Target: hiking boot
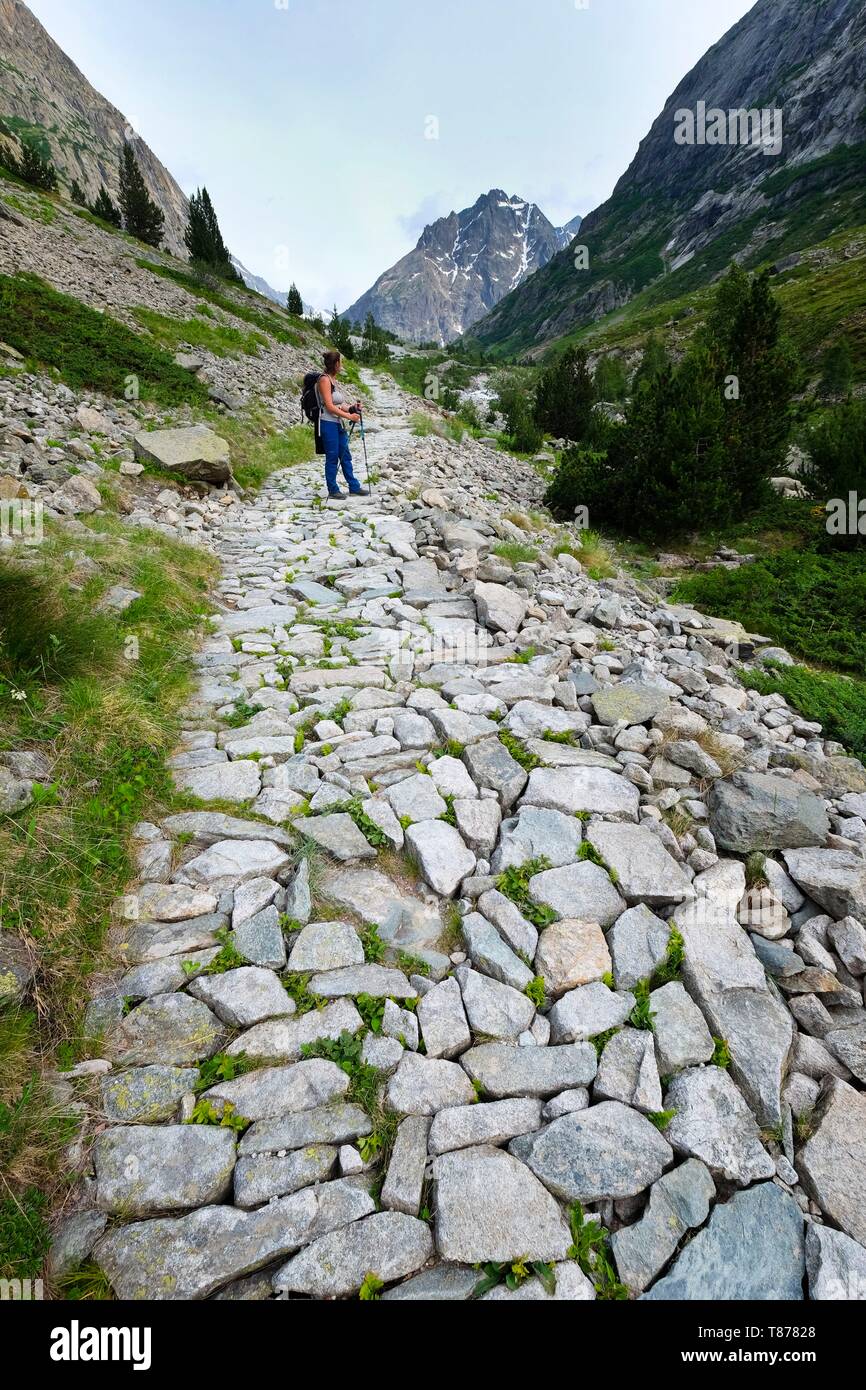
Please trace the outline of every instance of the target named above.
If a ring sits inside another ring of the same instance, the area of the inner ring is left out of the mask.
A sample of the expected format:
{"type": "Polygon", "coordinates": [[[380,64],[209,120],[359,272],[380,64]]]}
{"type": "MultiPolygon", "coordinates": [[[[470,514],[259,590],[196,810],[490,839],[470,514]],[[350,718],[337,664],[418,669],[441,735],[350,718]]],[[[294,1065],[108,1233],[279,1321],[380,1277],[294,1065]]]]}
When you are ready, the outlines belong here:
{"type": "Polygon", "coordinates": [[[343,491],[338,489],[328,493],[328,499],[345,499],[348,494],[343,491]]]}
{"type": "Polygon", "coordinates": [[[350,492],[350,497],[365,497],[370,495],[370,489],[362,486],[350,492]]]}

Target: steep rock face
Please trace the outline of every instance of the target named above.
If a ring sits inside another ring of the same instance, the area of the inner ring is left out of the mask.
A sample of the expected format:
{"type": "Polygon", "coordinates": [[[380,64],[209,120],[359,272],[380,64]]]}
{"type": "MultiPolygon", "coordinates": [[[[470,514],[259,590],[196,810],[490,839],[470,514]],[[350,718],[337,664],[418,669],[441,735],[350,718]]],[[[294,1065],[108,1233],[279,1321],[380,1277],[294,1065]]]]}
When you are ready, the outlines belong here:
{"type": "Polygon", "coordinates": [[[183,234],[187,219],[188,202],[179,186],[146,143],[132,131],[125,116],[96,91],[21,0],[0,0],[0,118],[15,134],[28,136],[51,158],[67,191],[75,178],[89,199],[94,200],[103,184],[117,201],[119,157],[125,137],[131,139],[149,191],[165,214],[165,242],[171,250],[184,256],[183,234]]]}
{"type": "Polygon", "coordinates": [[[712,281],[735,255],[747,265],[788,255],[862,219],[865,201],[862,144],[866,136],[866,10],[860,0],[759,0],[752,10],[710,49],[673,92],[608,201],[584,218],[579,237],[589,250],[589,269],[576,270],[572,253],[564,249],[532,279],[501,301],[471,335],[489,347],[536,351],[556,338],[624,304],[652,282],[655,299],[668,299],[712,281]],[[700,130],[699,102],[709,111],[780,111],[781,126],[767,125],[769,153],[759,143],[732,143],[730,125],[724,130],[728,143],[677,143],[678,111],[692,111],[700,130]]]}
{"type": "Polygon", "coordinates": [[[410,341],[451,342],[554,255],[570,236],[575,220],[564,229],[555,229],[536,205],[495,189],[480,197],[471,208],[444,217],[425,228],[414,250],[381,275],[372,288],[345,312],[349,318],[362,321],[371,310],[377,323],[410,341]]]}

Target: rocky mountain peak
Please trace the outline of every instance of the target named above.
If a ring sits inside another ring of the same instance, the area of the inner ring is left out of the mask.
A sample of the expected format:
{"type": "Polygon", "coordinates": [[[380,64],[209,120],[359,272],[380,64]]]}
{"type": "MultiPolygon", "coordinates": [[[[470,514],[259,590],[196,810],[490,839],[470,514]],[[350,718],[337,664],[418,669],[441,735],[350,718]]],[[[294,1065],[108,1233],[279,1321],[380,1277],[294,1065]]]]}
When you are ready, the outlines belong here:
{"type": "Polygon", "coordinates": [[[470,208],[454,211],[425,227],[414,250],[381,275],[373,287],[345,312],[352,319],[363,319],[371,310],[378,323],[410,341],[451,342],[554,255],[563,244],[564,229],[556,229],[535,203],[495,188],[480,196],[470,208]]]}

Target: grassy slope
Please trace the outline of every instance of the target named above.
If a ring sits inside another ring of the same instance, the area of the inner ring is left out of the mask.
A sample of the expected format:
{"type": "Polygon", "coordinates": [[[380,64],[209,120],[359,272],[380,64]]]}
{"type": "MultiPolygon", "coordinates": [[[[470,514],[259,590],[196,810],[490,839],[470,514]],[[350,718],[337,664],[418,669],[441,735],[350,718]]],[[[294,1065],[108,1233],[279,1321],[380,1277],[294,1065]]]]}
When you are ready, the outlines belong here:
{"type": "Polygon", "coordinates": [[[163,757],[174,745],[178,708],[190,688],[190,661],[215,565],[208,553],[107,516],[92,520],[90,537],[76,536],[75,555],[91,557],[99,570],[79,569],[61,532],[49,533],[42,547],[29,553],[26,569],[6,558],[0,567],[0,712],[4,746],[44,751],[52,763],[51,781],[28,810],[0,822],[2,928],[23,941],[37,972],[27,1005],[5,1004],[0,1014],[0,1276],[38,1276],[46,1246],[48,1209],[66,1187],[64,1148],[76,1129],[76,1117],[51,1093],[43,1077],[45,1067],[67,1067],[89,1052],[82,1021],[88,975],[100,965],[111,905],[133,874],[128,837],[134,822],[150,815],[171,795],[163,757]],[[120,581],[143,595],[122,617],[100,614],[95,607],[105,588],[120,581]],[[125,640],[133,635],[138,641],[137,659],[125,640]]]}
{"type": "MultiPolygon", "coordinates": [[[[779,171],[761,187],[774,200],[769,209],[753,214],[722,234],[677,271],[665,274],[662,251],[669,237],[672,208],[642,201],[626,191],[616,194],[599,211],[595,225],[585,236],[590,252],[590,269],[576,272],[569,252],[562,253],[505,299],[472,331],[471,340],[501,358],[555,347],[593,327],[591,312],[577,307],[584,295],[607,281],[631,298],[626,313],[638,297],[644,309],[670,305],[707,287],[735,256],[752,270],[866,223],[866,195],[862,172],[866,146],[845,147],[812,164],[779,171]],[[770,226],[778,229],[754,248],[750,239],[770,226]],[[826,192],[829,180],[835,192],[826,192]]],[[[598,323],[617,319],[618,310],[598,323]]]]}
{"type": "MultiPolygon", "coordinates": [[[[774,278],[773,290],[782,308],[784,325],[810,367],[816,370],[823,350],[835,339],[844,334],[851,344],[856,380],[866,382],[866,225],[835,234],[813,248],[815,261],[808,261],[774,278]],[[829,264],[819,263],[825,255],[829,264]]],[[[605,349],[638,350],[650,332],[671,329],[677,338],[687,339],[703,321],[713,292],[709,289],[698,289],[658,303],[650,290],[636,297],[628,306],[564,338],[558,348],[578,342],[593,350],[605,349]]]]}

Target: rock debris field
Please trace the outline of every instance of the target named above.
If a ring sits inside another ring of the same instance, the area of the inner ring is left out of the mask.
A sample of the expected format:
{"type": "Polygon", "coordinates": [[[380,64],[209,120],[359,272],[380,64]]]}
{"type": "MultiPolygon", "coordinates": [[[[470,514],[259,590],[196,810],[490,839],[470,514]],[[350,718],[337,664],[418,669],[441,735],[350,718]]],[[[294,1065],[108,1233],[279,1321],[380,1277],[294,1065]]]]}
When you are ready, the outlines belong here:
{"type": "Polygon", "coordinates": [[[113,946],[119,969],[91,1000],[88,1022],[104,1036],[96,1072],[103,1109],[79,1206],[56,1243],[97,1263],[120,1298],[645,1299],[864,1299],[866,1291],[866,769],[775,696],[747,690],[737,673],[767,655],[766,639],[676,606],[627,578],[595,582],[569,553],[510,564],[494,548],[523,534],[502,516],[537,504],[542,482],[530,467],[483,446],[411,435],[405,396],[370,377],[372,498],[324,506],[315,464],[274,475],[256,498],[197,506],[195,526],[222,562],[212,630],[199,651],[197,688],[171,768],[178,788],[207,806],[136,827],[139,879],[121,905],[113,946]]]}

